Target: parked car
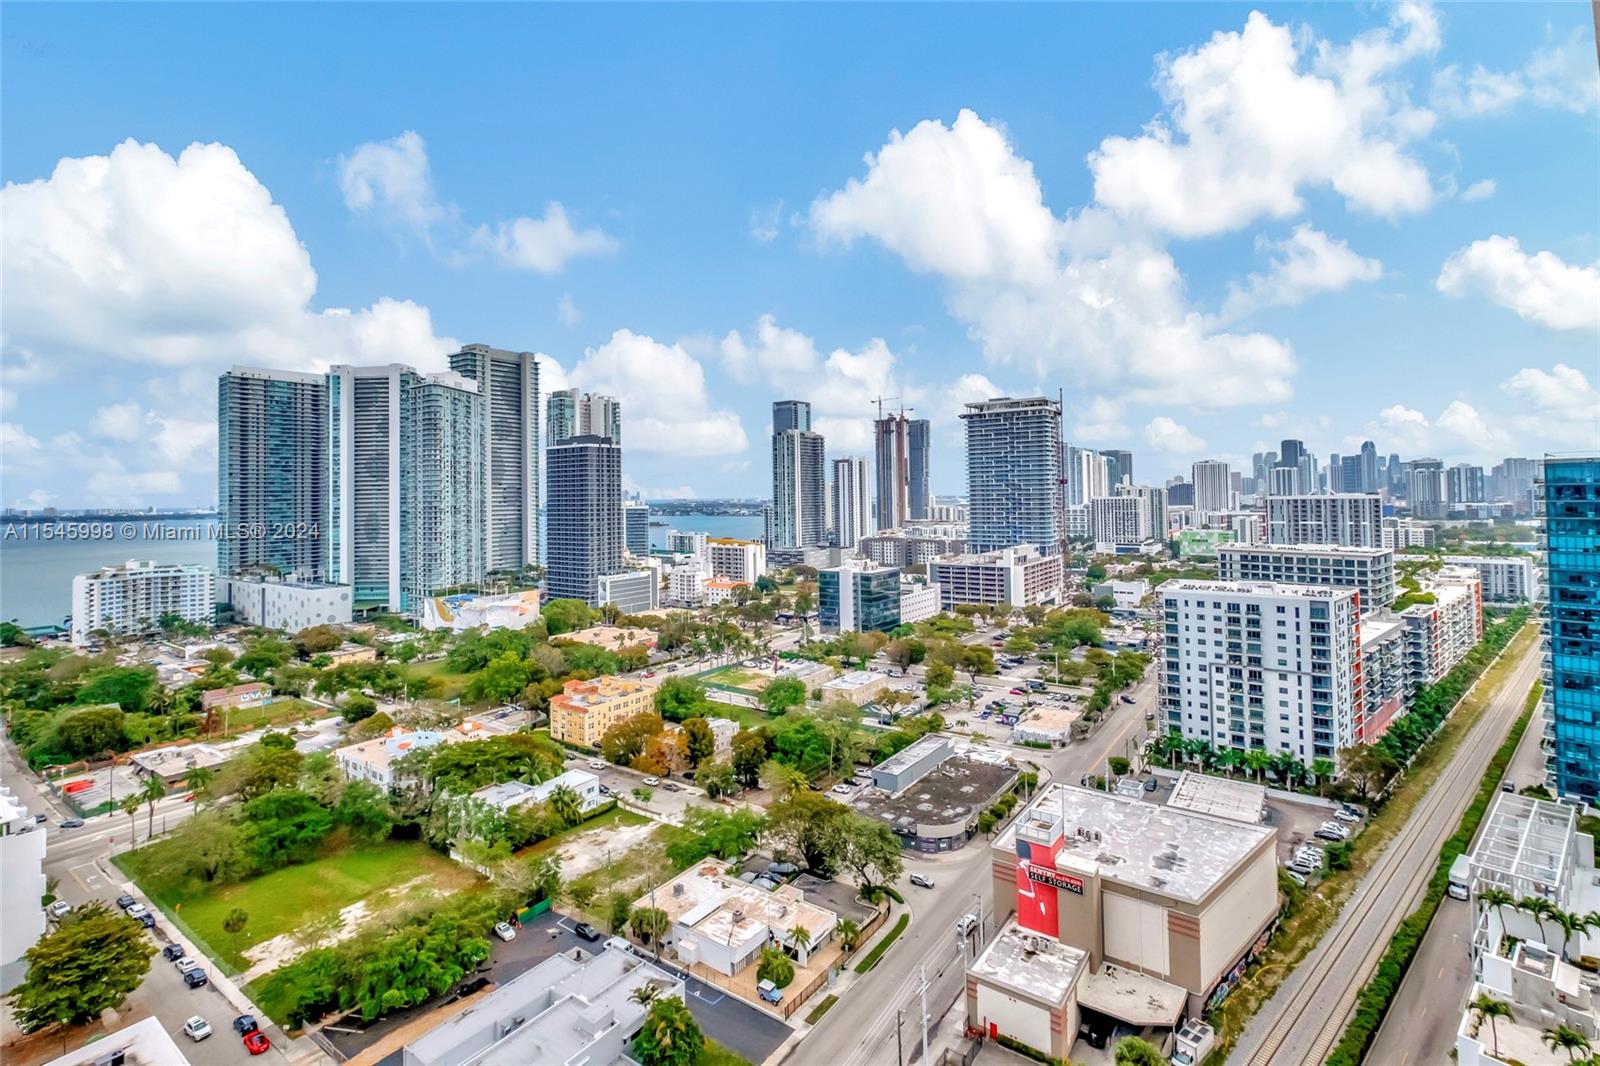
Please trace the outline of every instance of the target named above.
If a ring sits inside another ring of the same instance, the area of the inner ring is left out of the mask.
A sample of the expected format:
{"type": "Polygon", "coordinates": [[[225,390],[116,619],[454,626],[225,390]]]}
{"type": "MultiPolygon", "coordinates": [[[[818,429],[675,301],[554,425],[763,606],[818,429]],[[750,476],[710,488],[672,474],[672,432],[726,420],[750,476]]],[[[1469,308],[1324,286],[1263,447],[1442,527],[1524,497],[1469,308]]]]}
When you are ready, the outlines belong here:
{"type": "Polygon", "coordinates": [[[1315,837],[1337,842],[1346,840],[1349,834],[1347,829],[1338,822],[1324,822],[1314,833],[1315,837]]]}
{"type": "Polygon", "coordinates": [[[1334,812],[1334,817],[1342,822],[1349,823],[1355,823],[1359,821],[1360,815],[1343,807],[1334,812]]]}
{"type": "Polygon", "coordinates": [[[184,948],[180,945],[175,943],[171,943],[164,946],[161,953],[163,958],[167,961],[175,961],[183,957],[184,953],[184,948]]]}
{"type": "Polygon", "coordinates": [[[934,883],[932,879],[920,873],[912,873],[909,878],[910,883],[915,886],[927,889],[934,889],[934,883]]]}
{"type": "Polygon", "coordinates": [[[209,1023],[202,1016],[192,1016],[183,1025],[183,1031],[193,1042],[198,1042],[212,1035],[212,1029],[209,1023]]]}
{"type": "Polygon", "coordinates": [[[589,942],[594,942],[601,939],[601,934],[593,926],[588,923],[580,923],[574,927],[574,932],[579,938],[589,942]]]}
{"type": "Polygon", "coordinates": [[[659,778],[654,776],[648,776],[644,778],[642,783],[646,786],[653,787],[659,786],[661,782],[659,778]]]}
{"type": "Polygon", "coordinates": [[[493,931],[496,936],[503,941],[508,942],[516,938],[516,929],[508,922],[503,921],[496,924],[493,931]]]}
{"type": "Polygon", "coordinates": [[[153,929],[156,923],[154,915],[147,911],[137,916],[137,919],[143,928],[148,929],[153,929]]]}
{"type": "Polygon", "coordinates": [[[192,957],[185,955],[174,961],[174,968],[181,974],[200,968],[200,964],[192,957]]]}
{"type": "Polygon", "coordinates": [[[263,1054],[271,1048],[270,1040],[258,1029],[242,1035],[242,1043],[247,1052],[253,1056],[263,1054]]]}
{"type": "Polygon", "coordinates": [[[47,913],[50,918],[58,920],[64,917],[72,911],[72,905],[68,902],[61,899],[57,899],[47,906],[47,913]]]}
{"type": "Polygon", "coordinates": [[[1148,711],[1145,715],[1146,722],[1154,722],[1156,718],[1156,715],[1154,711],[1148,711]]]}
{"type": "Polygon", "coordinates": [[[782,991],[771,980],[763,979],[757,985],[758,996],[764,1001],[774,1004],[781,1002],[782,998],[782,991]]]}
{"type": "Polygon", "coordinates": [[[604,770],[607,765],[603,760],[595,759],[590,759],[587,764],[590,769],[595,770],[604,770]]]}
{"type": "Polygon", "coordinates": [[[130,907],[134,905],[136,901],[134,897],[125,894],[118,897],[116,901],[116,905],[125,911],[130,907]]]}
{"type": "Polygon", "coordinates": [[[838,794],[848,794],[853,791],[850,786],[840,783],[833,786],[831,791],[838,794]]]}
{"type": "Polygon", "coordinates": [[[1132,705],[1135,701],[1133,697],[1129,695],[1124,694],[1120,696],[1121,702],[1132,705]]]}
{"type": "Polygon", "coordinates": [[[1507,793],[1515,793],[1515,785],[1514,781],[1507,779],[1502,782],[1501,787],[1501,791],[1507,793]]]}
{"type": "Polygon", "coordinates": [[[769,864],[767,870],[768,874],[773,876],[784,877],[799,873],[799,867],[792,863],[781,861],[777,861],[769,864]]]}
{"type": "Polygon", "coordinates": [[[129,917],[138,918],[147,913],[148,909],[144,904],[136,902],[126,908],[126,912],[129,917]]]}
{"type": "Polygon", "coordinates": [[[1159,779],[1153,775],[1144,780],[1144,791],[1149,792],[1156,791],[1159,786],[1159,779]]]}
{"type": "Polygon", "coordinates": [[[188,971],[183,974],[183,979],[186,985],[191,989],[195,989],[203,986],[207,984],[208,980],[207,976],[203,969],[196,968],[188,971]]]}
{"type": "Polygon", "coordinates": [[[1307,878],[1306,874],[1294,868],[1290,868],[1287,872],[1287,876],[1301,886],[1307,885],[1307,878]]]}
{"type": "Polygon", "coordinates": [[[70,829],[82,827],[85,824],[83,820],[78,818],[69,818],[61,822],[59,827],[62,829],[70,829]]]}
{"type": "Polygon", "coordinates": [[[956,928],[959,934],[964,937],[969,935],[976,929],[977,923],[977,917],[971,913],[966,913],[959,918],[956,922],[956,928]]]}
{"type": "Polygon", "coordinates": [[[234,1031],[241,1036],[247,1033],[257,1030],[259,1027],[256,1020],[253,1015],[243,1014],[235,1018],[232,1024],[234,1031]]]}
{"type": "Polygon", "coordinates": [[[681,791],[682,786],[671,780],[662,782],[661,786],[664,790],[672,792],[681,791]]]}

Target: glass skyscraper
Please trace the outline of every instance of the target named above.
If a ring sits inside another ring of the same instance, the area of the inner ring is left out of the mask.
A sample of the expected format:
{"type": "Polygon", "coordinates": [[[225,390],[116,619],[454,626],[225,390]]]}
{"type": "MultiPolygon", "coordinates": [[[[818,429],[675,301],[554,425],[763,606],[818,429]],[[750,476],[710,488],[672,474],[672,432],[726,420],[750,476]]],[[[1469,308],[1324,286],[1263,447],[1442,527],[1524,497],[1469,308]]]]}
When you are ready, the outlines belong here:
{"type": "Polygon", "coordinates": [[[543,441],[540,430],[541,405],[538,362],[535,353],[509,351],[471,343],[449,357],[450,370],[476,382],[484,410],[483,458],[480,464],[484,569],[488,571],[513,571],[542,562],[541,494],[543,441]]]}
{"type": "Polygon", "coordinates": [[[961,417],[966,429],[969,503],[969,550],[979,554],[1021,544],[1034,544],[1045,554],[1057,553],[1063,534],[1061,407],[1056,402],[1037,397],[1024,399],[1000,398],[967,405],[961,417]]]}
{"type": "Polygon", "coordinates": [[[546,590],[548,597],[581,599],[592,606],[600,606],[599,577],[622,572],[625,532],[621,491],[621,448],[608,436],[578,435],[548,449],[546,459],[548,515],[547,575],[546,590]]]}
{"type": "Polygon", "coordinates": [[[1592,804],[1600,793],[1600,456],[1547,457],[1535,493],[1543,510],[1548,614],[1545,636],[1545,735],[1551,746],[1546,768],[1557,796],[1580,796],[1592,804]]]}
{"type": "Polygon", "coordinates": [[[811,407],[806,401],[780,401],[773,404],[772,462],[773,496],[772,520],[768,532],[769,546],[783,548],[822,546],[827,526],[826,505],[825,441],[821,435],[811,431],[811,407]]]}

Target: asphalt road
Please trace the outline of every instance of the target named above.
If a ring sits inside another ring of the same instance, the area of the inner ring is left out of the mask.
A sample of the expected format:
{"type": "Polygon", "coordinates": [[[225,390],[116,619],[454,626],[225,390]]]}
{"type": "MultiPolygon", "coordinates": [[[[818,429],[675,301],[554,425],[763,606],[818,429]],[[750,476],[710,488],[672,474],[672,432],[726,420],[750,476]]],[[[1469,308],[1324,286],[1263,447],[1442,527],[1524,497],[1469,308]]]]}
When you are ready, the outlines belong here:
{"type": "Polygon", "coordinates": [[[1336,1041],[1354,1008],[1356,997],[1386,948],[1394,929],[1414,908],[1436,866],[1441,845],[1455,829],[1496,749],[1502,742],[1538,673],[1539,650],[1536,642],[1525,651],[1486,712],[1474,726],[1411,817],[1378,858],[1364,883],[1356,890],[1329,931],[1251,1021],[1229,1061],[1257,1066],[1322,1063],[1336,1041]]]}
{"type": "MultiPolygon", "coordinates": [[[[1446,897],[1441,903],[1368,1054],[1368,1062],[1398,1066],[1447,1062],[1450,1057],[1473,978],[1470,957],[1473,917],[1472,904],[1446,897]]],[[[1541,723],[1536,715],[1526,730],[1504,778],[1520,788],[1543,781],[1545,756],[1541,743],[1541,723]]]]}
{"type": "MultiPolygon", "coordinates": [[[[838,1066],[880,1066],[897,1060],[896,1025],[902,1011],[900,1047],[909,1063],[921,1039],[919,976],[925,971],[928,983],[927,1002],[930,1033],[955,1002],[965,985],[955,923],[960,916],[982,907],[984,940],[992,936],[1005,915],[994,916],[988,841],[976,838],[960,851],[929,858],[906,852],[906,873],[923,872],[936,882],[933,890],[914,888],[904,878],[897,887],[912,909],[913,921],[872,972],[850,988],[788,1057],[790,1063],[838,1066]]],[[[1137,749],[1145,732],[1144,713],[1155,706],[1155,687],[1149,676],[1133,689],[1134,705],[1113,702],[1108,721],[1092,739],[1050,752],[1016,748],[1012,754],[1039,763],[1048,773],[1048,781],[1074,783],[1086,772],[1104,771],[1106,757],[1137,749]]]]}

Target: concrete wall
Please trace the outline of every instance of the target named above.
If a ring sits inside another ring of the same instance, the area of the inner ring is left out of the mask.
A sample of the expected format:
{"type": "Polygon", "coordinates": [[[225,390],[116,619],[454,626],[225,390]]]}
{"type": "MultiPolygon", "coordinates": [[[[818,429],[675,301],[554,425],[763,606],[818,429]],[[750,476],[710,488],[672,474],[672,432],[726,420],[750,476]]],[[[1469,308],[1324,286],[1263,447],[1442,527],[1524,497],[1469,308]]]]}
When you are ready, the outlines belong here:
{"type": "Polygon", "coordinates": [[[1256,853],[1238,873],[1234,880],[1205,908],[1200,917],[1201,945],[1199,986],[1188,986],[1193,991],[1206,991],[1233,965],[1275,915],[1277,908],[1277,886],[1275,842],[1269,840],[1266,847],[1256,853]]]}

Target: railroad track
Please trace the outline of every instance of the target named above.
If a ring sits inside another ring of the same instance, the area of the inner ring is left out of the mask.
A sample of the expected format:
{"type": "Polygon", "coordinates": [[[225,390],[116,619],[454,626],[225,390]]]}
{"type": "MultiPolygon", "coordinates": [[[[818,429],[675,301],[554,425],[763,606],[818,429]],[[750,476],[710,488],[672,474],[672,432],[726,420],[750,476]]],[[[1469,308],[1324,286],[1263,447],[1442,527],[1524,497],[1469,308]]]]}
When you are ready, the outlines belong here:
{"type": "MultiPolygon", "coordinates": [[[[1509,675],[1502,691],[1519,695],[1493,704],[1464,740],[1462,748],[1382,855],[1356,900],[1324,938],[1331,948],[1317,959],[1264,1039],[1242,1061],[1248,1066],[1267,1066],[1274,1062],[1291,1034],[1312,1025],[1316,1034],[1306,1055],[1294,1059],[1292,1066],[1324,1062],[1353,1012],[1360,990],[1387,948],[1391,933],[1386,930],[1363,949],[1352,936],[1381,904],[1396,912],[1396,925],[1411,908],[1435,869],[1434,862],[1420,862],[1408,871],[1407,853],[1431,836],[1441,842],[1455,829],[1454,820],[1438,827],[1433,821],[1454,802],[1450,798],[1463,780],[1477,781],[1522,705],[1522,696],[1538,674],[1537,644],[1525,650],[1526,661],[1509,675]],[[1305,1020],[1326,980],[1335,974],[1345,983],[1332,1009],[1309,1021],[1305,1020]],[[1397,882],[1404,891],[1399,901],[1383,902],[1386,891],[1397,882]]],[[[1425,853],[1436,856],[1438,844],[1425,853]]]]}

